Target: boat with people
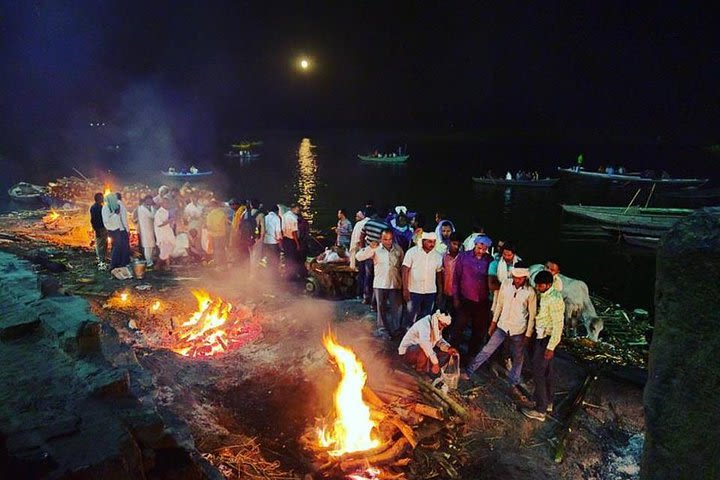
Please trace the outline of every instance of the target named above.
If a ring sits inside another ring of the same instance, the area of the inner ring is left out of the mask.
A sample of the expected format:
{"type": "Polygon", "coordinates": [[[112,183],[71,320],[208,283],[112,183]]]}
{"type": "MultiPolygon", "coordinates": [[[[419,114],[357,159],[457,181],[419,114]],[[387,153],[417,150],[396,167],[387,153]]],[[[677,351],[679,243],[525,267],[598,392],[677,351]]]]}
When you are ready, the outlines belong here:
{"type": "Polygon", "coordinates": [[[237,159],[242,160],[251,160],[256,159],[260,157],[259,153],[244,149],[240,149],[236,150],[232,150],[223,155],[227,158],[237,159]]]}
{"type": "Polygon", "coordinates": [[[613,170],[607,170],[604,172],[596,172],[585,170],[581,168],[567,168],[557,167],[560,174],[566,177],[576,179],[611,183],[623,185],[635,185],[639,184],[654,185],[659,188],[668,187],[676,187],[680,188],[689,187],[698,187],[708,182],[709,178],[673,178],[666,174],[656,177],[651,172],[643,173],[627,173],[622,170],[618,174],[613,170]]]}
{"type": "Polygon", "coordinates": [[[26,182],[19,182],[11,187],[8,191],[8,194],[13,201],[24,203],[31,203],[42,202],[48,198],[50,192],[48,187],[33,184],[26,182]]]}
{"type": "Polygon", "coordinates": [[[550,188],[555,186],[559,180],[559,178],[520,179],[512,179],[510,180],[502,178],[480,177],[472,177],[472,179],[476,184],[489,186],[506,187],[516,187],[539,188],[550,188]]]}
{"type": "Polygon", "coordinates": [[[184,170],[177,171],[174,167],[170,167],[167,171],[162,171],[161,173],[166,176],[171,177],[186,179],[190,179],[209,176],[213,174],[213,171],[201,171],[193,166],[188,171],[184,170]]]}
{"type": "Polygon", "coordinates": [[[393,153],[392,154],[364,155],[358,155],[358,158],[364,161],[372,162],[387,163],[404,163],[409,159],[410,155],[401,155],[393,153]]]}
{"type": "Polygon", "coordinates": [[[692,213],[694,209],[672,208],[640,207],[633,206],[623,207],[601,206],[568,205],[562,204],[563,211],[569,214],[594,221],[603,225],[616,228],[621,231],[627,228],[635,228],[638,233],[642,228],[645,232],[653,231],[660,235],[680,219],[692,213]]]}

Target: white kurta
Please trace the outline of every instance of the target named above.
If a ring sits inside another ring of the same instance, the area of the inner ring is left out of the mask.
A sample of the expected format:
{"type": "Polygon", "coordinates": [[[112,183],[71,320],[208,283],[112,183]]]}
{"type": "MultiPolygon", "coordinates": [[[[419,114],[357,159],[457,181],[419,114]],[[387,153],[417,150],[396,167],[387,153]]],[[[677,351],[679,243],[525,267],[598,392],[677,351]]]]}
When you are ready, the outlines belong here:
{"type": "Polygon", "coordinates": [[[155,214],[154,209],[146,207],[145,205],[139,206],[137,211],[138,221],[138,228],[140,233],[141,243],[143,248],[152,248],[156,246],[156,241],[154,227],[154,220],[155,214]]]}
{"type": "Polygon", "coordinates": [[[175,235],[170,224],[166,224],[163,226],[158,226],[160,225],[168,220],[169,216],[169,212],[164,208],[160,207],[155,214],[154,221],[156,240],[160,249],[160,259],[166,260],[174,250],[175,240],[175,235]]]}

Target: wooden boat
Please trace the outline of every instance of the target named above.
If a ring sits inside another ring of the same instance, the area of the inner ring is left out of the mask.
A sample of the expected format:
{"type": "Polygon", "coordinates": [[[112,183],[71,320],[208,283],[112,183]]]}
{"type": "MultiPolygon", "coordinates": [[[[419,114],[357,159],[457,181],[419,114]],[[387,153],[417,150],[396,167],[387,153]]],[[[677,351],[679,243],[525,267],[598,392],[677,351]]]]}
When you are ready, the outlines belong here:
{"type": "Polygon", "coordinates": [[[490,178],[478,177],[471,177],[476,184],[482,185],[504,187],[517,187],[540,188],[550,188],[556,185],[560,178],[547,178],[535,180],[511,180],[490,178]]]}
{"type": "Polygon", "coordinates": [[[570,205],[562,205],[562,209],[569,214],[592,220],[605,225],[620,227],[633,227],[663,231],[667,230],[680,219],[695,211],[691,209],[669,208],[617,207],[570,205]]]}
{"type": "Polygon", "coordinates": [[[380,155],[358,155],[358,158],[364,161],[382,163],[403,163],[408,160],[410,156],[406,154],[399,155],[395,154],[382,154],[380,155]]]}
{"type": "Polygon", "coordinates": [[[643,177],[638,174],[612,174],[573,169],[571,168],[557,168],[561,174],[570,178],[580,179],[628,185],[655,185],[659,188],[666,187],[698,187],[706,183],[710,180],[706,178],[647,178],[643,177]]]}
{"type": "Polygon", "coordinates": [[[32,184],[25,182],[19,182],[11,187],[8,191],[8,193],[11,199],[16,202],[27,203],[33,203],[42,202],[49,194],[49,189],[46,187],[32,184]]]}
{"type": "Polygon", "coordinates": [[[167,170],[169,171],[162,171],[161,173],[166,176],[175,178],[190,179],[201,177],[209,176],[213,174],[213,171],[205,171],[191,172],[173,171],[167,170]]]}

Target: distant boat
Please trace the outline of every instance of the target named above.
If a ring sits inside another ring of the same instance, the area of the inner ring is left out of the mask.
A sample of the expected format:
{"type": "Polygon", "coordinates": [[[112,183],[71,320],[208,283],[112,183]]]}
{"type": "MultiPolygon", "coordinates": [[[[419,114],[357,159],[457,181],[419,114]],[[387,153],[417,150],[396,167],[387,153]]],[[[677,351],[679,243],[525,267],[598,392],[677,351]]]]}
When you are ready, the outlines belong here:
{"type": "Polygon", "coordinates": [[[24,203],[32,203],[41,202],[45,200],[49,194],[49,189],[46,187],[32,184],[25,182],[19,182],[11,187],[7,192],[13,201],[24,203]]]}
{"type": "Polygon", "coordinates": [[[225,158],[230,158],[244,160],[251,160],[259,158],[261,154],[247,150],[233,150],[235,151],[230,151],[225,154],[225,158]]]}
{"type": "Polygon", "coordinates": [[[667,208],[617,207],[599,206],[566,205],[562,205],[563,211],[573,215],[592,220],[601,224],[616,228],[620,230],[627,227],[655,230],[661,233],[667,230],[680,219],[692,213],[693,209],[667,208]]]}
{"type": "Polygon", "coordinates": [[[232,148],[247,150],[253,147],[260,146],[262,146],[264,142],[262,141],[253,141],[249,140],[247,141],[242,141],[231,145],[232,148]]]}
{"type": "Polygon", "coordinates": [[[161,173],[166,176],[170,177],[179,178],[189,179],[193,178],[209,176],[213,174],[213,171],[184,172],[181,172],[169,170],[167,171],[162,171],[161,173]]]}
{"type": "Polygon", "coordinates": [[[560,178],[547,178],[535,180],[512,180],[478,177],[472,177],[473,181],[478,184],[482,185],[504,187],[517,187],[540,188],[550,188],[556,185],[560,178]]]}
{"type": "Polygon", "coordinates": [[[358,158],[364,161],[372,162],[385,163],[404,163],[409,159],[410,155],[404,154],[399,155],[397,154],[382,154],[378,155],[358,155],[358,158]]]}
{"type": "Polygon", "coordinates": [[[571,178],[590,180],[620,184],[631,185],[640,184],[655,185],[659,188],[666,187],[697,187],[703,185],[710,180],[706,178],[649,178],[643,177],[639,174],[612,174],[582,170],[578,170],[571,168],[557,168],[561,174],[571,178]]]}

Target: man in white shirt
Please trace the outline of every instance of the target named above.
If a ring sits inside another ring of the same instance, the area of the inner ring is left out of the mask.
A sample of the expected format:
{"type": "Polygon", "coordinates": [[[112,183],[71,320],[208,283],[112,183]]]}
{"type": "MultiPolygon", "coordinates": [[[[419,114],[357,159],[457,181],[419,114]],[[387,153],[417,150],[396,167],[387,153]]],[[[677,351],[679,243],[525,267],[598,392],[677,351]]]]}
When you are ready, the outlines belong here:
{"type": "Polygon", "coordinates": [[[193,192],[189,203],[185,207],[183,212],[185,221],[189,230],[195,228],[198,232],[201,230],[203,221],[203,210],[198,201],[198,193],[193,192]]]}
{"type": "Polygon", "coordinates": [[[360,250],[356,255],[357,261],[372,260],[375,273],[373,283],[377,314],[377,328],[374,335],[388,339],[392,335],[398,334],[399,329],[400,311],[402,306],[401,297],[402,280],[401,275],[401,268],[404,252],[394,241],[393,230],[386,229],[381,232],[380,243],[373,241],[366,247],[360,250]]]}
{"type": "Polygon", "coordinates": [[[300,257],[301,247],[299,239],[298,224],[298,219],[299,207],[295,202],[288,211],[282,216],[282,228],[283,234],[282,245],[282,249],[285,253],[287,278],[294,279],[302,277],[302,270],[304,262],[300,257]]]}
{"type": "Polygon", "coordinates": [[[263,239],[264,251],[266,255],[268,268],[277,273],[279,266],[280,250],[280,246],[283,236],[282,225],[280,217],[278,214],[279,210],[278,205],[272,205],[264,220],[265,227],[263,239]]]}
{"type": "Polygon", "coordinates": [[[441,367],[449,360],[450,356],[458,352],[443,339],[441,333],[451,322],[451,315],[443,314],[438,310],[432,315],[427,315],[416,322],[405,334],[398,348],[398,352],[406,362],[414,367],[416,371],[425,373],[429,372],[432,376],[439,376],[441,367]]]}
{"type": "Polygon", "coordinates": [[[498,293],[497,306],[488,333],[490,337],[489,341],[468,365],[461,378],[466,379],[491,357],[494,352],[502,345],[506,338],[510,339],[512,355],[512,366],[509,376],[509,381],[513,389],[513,393],[522,399],[522,393],[516,388],[520,382],[524,356],[524,350],[533,336],[537,304],[535,290],[528,284],[528,268],[521,264],[516,264],[511,273],[512,277],[503,281],[498,293]]]}
{"type": "Polygon", "coordinates": [[[362,248],[366,246],[363,241],[363,235],[362,235],[365,224],[369,221],[369,216],[366,216],[363,211],[358,211],[356,214],[356,221],[351,235],[350,248],[350,266],[357,269],[357,291],[356,295],[358,299],[362,299],[365,303],[369,303],[370,298],[365,298],[366,269],[364,261],[358,263],[356,257],[356,253],[362,248]]]}
{"type": "Polygon", "coordinates": [[[411,247],[404,257],[402,270],[403,290],[403,297],[406,303],[406,315],[404,319],[404,326],[409,327],[415,322],[416,318],[421,318],[431,313],[433,309],[437,295],[442,293],[442,256],[435,250],[436,238],[435,232],[423,232],[421,238],[421,244],[411,247]]]}

